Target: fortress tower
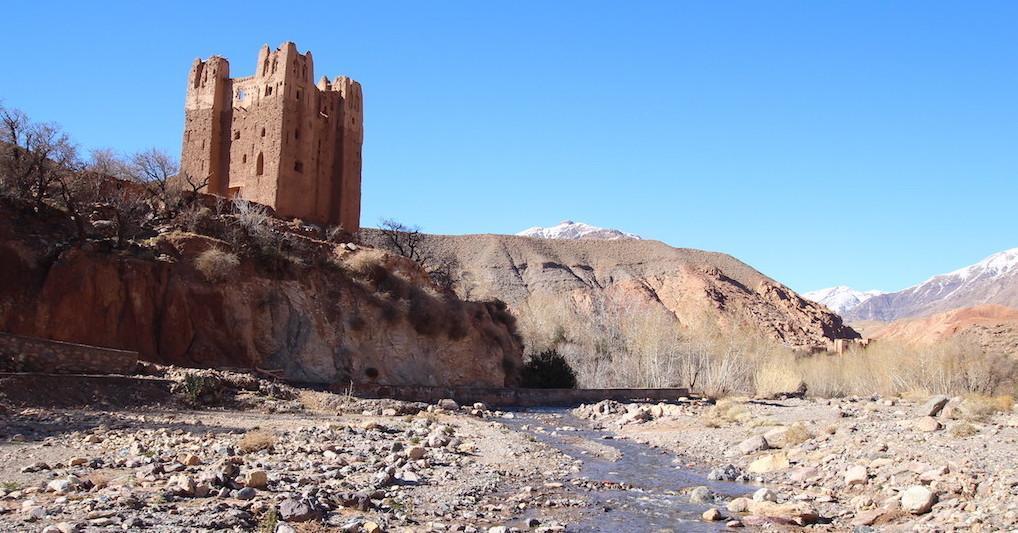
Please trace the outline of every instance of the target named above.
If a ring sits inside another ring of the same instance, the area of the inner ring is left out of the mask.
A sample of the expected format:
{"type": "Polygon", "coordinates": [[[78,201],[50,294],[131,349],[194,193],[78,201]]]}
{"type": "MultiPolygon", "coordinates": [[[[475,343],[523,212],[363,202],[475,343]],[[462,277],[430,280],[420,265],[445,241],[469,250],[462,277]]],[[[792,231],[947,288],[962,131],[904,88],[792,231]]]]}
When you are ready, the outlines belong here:
{"type": "Polygon", "coordinates": [[[185,106],[185,127],[180,170],[199,179],[209,178],[206,192],[230,198],[238,197],[272,206],[280,216],[295,217],[318,224],[340,225],[351,233],[359,230],[360,211],[361,153],[363,138],[362,90],[359,83],[347,77],[338,77],[330,82],[324,77],[315,85],[312,53],[300,54],[293,42],[288,42],[273,51],[266,45],[260,50],[254,76],[231,79],[228,59],[216,56],[193,62],[189,76],[185,106]]]}

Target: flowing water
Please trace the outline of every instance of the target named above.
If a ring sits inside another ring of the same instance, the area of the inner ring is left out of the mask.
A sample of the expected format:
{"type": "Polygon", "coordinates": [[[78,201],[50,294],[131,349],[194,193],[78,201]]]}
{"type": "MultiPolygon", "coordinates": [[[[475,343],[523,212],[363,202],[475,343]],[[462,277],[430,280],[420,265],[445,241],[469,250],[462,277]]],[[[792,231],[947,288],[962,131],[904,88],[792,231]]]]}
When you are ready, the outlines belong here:
{"type": "Polygon", "coordinates": [[[569,524],[569,531],[614,532],[684,531],[717,531],[725,529],[724,522],[707,523],[701,520],[701,514],[712,506],[724,509],[723,500],[714,505],[692,504],[687,495],[677,493],[690,487],[705,486],[721,497],[728,498],[745,495],[755,489],[752,485],[708,480],[706,471],[690,468],[677,461],[674,454],[628,440],[604,439],[609,433],[591,428],[585,422],[571,415],[567,409],[547,408],[514,413],[516,418],[503,420],[506,425],[519,431],[524,431],[575,459],[583,460],[581,471],[570,478],[624,484],[633,488],[594,490],[586,494],[589,502],[579,522],[569,524]],[[617,450],[617,460],[589,451],[590,446],[583,446],[584,440],[617,450]],[[561,431],[555,428],[575,428],[561,431]]]}

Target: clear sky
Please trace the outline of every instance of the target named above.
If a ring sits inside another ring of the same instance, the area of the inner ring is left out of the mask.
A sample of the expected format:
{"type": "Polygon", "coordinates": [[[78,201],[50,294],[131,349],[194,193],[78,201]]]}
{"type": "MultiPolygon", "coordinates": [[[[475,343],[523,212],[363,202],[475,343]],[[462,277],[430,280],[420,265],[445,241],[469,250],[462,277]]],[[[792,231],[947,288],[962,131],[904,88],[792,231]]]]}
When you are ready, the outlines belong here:
{"type": "Polygon", "coordinates": [[[508,233],[570,219],[637,233],[672,245],[728,252],[799,291],[839,284],[893,291],[1018,244],[1018,2],[819,2],[813,1],[583,2],[338,2],[12,2],[4,8],[5,45],[0,52],[0,99],[40,120],[60,122],[85,148],[110,146],[127,152],[154,146],[179,154],[187,71],[196,56],[228,56],[234,76],[252,75],[259,46],[291,40],[314,53],[316,76],[347,74],[362,82],[365,93],[363,224],[391,216],[436,233],[508,233]]]}

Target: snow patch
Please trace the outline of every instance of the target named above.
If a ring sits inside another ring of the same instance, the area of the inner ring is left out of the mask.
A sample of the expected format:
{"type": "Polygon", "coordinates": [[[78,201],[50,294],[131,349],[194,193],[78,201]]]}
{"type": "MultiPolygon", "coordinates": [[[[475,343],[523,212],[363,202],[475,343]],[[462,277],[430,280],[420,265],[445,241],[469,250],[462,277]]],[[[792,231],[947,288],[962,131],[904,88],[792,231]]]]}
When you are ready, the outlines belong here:
{"type": "Polygon", "coordinates": [[[641,236],[615,229],[603,228],[569,220],[565,220],[557,225],[550,227],[535,226],[517,233],[517,236],[548,239],[566,239],[570,240],[585,239],[615,240],[626,239],[642,240],[641,236]]]}

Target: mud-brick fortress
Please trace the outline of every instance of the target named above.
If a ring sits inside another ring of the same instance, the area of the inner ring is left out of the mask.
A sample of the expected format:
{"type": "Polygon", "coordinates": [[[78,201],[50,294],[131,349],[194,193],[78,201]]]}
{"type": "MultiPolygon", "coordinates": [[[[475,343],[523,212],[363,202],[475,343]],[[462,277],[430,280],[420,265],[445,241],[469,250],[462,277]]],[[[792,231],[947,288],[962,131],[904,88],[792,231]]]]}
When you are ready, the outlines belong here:
{"type": "Polygon", "coordinates": [[[359,83],[347,77],[337,77],[331,82],[323,76],[315,85],[311,51],[301,55],[293,42],[287,42],[274,51],[266,45],[260,50],[254,76],[231,79],[228,59],[216,56],[193,62],[189,76],[185,106],[185,126],[180,170],[199,179],[208,178],[207,192],[231,198],[239,197],[273,207],[277,214],[319,224],[338,225],[351,232],[359,231],[363,129],[362,91],[359,83]]]}

